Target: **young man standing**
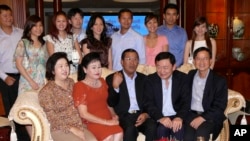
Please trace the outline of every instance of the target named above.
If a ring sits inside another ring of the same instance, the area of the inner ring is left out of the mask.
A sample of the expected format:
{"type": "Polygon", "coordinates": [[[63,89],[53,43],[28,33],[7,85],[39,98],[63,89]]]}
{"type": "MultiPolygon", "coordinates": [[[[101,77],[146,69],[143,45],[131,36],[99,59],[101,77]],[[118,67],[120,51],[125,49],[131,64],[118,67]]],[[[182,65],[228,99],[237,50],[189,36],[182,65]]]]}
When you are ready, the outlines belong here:
{"type": "Polygon", "coordinates": [[[13,20],[12,11],[7,5],[0,5],[0,79],[0,91],[2,94],[6,115],[8,115],[11,108],[15,101],[17,96],[19,77],[20,75],[17,69],[13,63],[13,56],[18,42],[21,38],[23,32],[24,31],[20,29],[13,26],[14,18],[13,20]]]}
{"type": "Polygon", "coordinates": [[[179,9],[177,5],[173,4],[167,4],[165,8],[164,9],[163,17],[165,21],[165,25],[161,25],[158,29],[157,32],[159,35],[163,35],[166,36],[169,42],[169,52],[170,52],[175,56],[176,60],[176,66],[177,68],[181,66],[183,63],[183,59],[185,47],[187,39],[187,34],[185,30],[181,27],[175,24],[179,17],[179,9]]]}
{"type": "Polygon", "coordinates": [[[83,39],[87,37],[86,36],[84,29],[82,28],[83,20],[84,16],[82,10],[78,8],[73,8],[69,10],[67,15],[68,15],[69,22],[71,25],[71,30],[73,34],[77,37],[78,42],[79,42],[83,39]]]}
{"type": "MultiPolygon", "coordinates": [[[[12,11],[10,7],[6,5],[0,5],[0,91],[2,95],[3,102],[6,116],[8,115],[17,97],[18,92],[18,88],[20,75],[13,61],[14,52],[15,52],[18,41],[22,38],[23,30],[13,26],[13,24],[14,20],[12,15],[12,11]]],[[[23,125],[15,124],[18,141],[25,141],[29,140],[29,137],[23,125]]]]}
{"type": "Polygon", "coordinates": [[[112,50],[113,70],[121,70],[122,68],[121,64],[120,63],[120,59],[122,52],[126,49],[130,48],[135,49],[138,53],[140,58],[139,63],[141,64],[145,64],[146,60],[145,55],[145,50],[143,36],[133,30],[131,27],[132,22],[133,18],[133,14],[131,10],[127,9],[121,9],[118,14],[119,21],[121,26],[120,30],[116,32],[111,36],[112,40],[112,44],[111,46],[112,50]]]}

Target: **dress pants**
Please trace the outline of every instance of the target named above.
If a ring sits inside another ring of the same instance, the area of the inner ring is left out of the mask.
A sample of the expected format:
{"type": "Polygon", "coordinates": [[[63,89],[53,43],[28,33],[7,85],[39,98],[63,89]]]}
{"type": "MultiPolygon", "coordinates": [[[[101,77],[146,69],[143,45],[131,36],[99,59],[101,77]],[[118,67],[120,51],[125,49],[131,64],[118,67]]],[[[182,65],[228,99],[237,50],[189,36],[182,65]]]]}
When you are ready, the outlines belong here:
{"type": "Polygon", "coordinates": [[[211,134],[214,127],[214,123],[211,121],[205,121],[196,129],[194,129],[194,128],[190,126],[190,122],[195,118],[200,115],[194,112],[190,112],[188,116],[186,117],[188,117],[187,122],[185,125],[184,130],[184,141],[196,141],[197,139],[197,137],[204,137],[205,139],[205,141],[208,141],[210,137],[210,133],[211,134]]]}
{"type": "Polygon", "coordinates": [[[154,137],[155,137],[156,127],[156,123],[153,119],[149,118],[145,120],[145,122],[141,125],[137,127],[135,125],[136,121],[138,117],[141,113],[135,113],[131,114],[129,113],[122,117],[119,117],[120,126],[123,128],[124,134],[123,141],[136,141],[139,133],[140,132],[144,134],[146,138],[145,141],[153,141],[154,137]]]}
{"type": "Polygon", "coordinates": [[[169,138],[174,138],[181,141],[183,140],[184,132],[184,126],[182,126],[182,127],[179,131],[175,132],[171,131],[173,130],[169,128],[167,128],[163,125],[160,123],[159,122],[157,128],[157,132],[156,139],[158,140],[162,138],[167,138],[171,139],[169,138]]]}
{"type": "MultiPolygon", "coordinates": [[[[20,74],[12,74],[8,73],[8,75],[12,77],[16,80],[13,85],[9,86],[3,81],[5,80],[0,79],[0,92],[2,93],[2,97],[6,116],[9,114],[10,110],[15,102],[16,99],[18,94],[18,89],[20,74]]],[[[24,125],[16,124],[18,123],[14,122],[15,123],[15,127],[18,140],[19,141],[29,141],[30,139],[29,135],[28,134],[24,125]]]]}

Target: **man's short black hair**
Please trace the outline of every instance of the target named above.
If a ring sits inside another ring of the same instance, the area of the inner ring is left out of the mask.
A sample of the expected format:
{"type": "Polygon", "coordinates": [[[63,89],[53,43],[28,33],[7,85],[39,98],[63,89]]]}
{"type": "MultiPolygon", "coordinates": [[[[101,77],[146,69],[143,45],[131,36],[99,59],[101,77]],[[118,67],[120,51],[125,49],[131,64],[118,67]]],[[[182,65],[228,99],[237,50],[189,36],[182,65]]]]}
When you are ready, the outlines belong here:
{"type": "Polygon", "coordinates": [[[157,55],[155,58],[155,64],[159,61],[166,59],[169,59],[171,64],[174,65],[176,62],[175,56],[171,53],[169,52],[161,52],[158,54],[157,55]]]}
{"type": "Polygon", "coordinates": [[[212,53],[210,49],[206,47],[200,47],[194,51],[193,55],[193,59],[195,59],[195,58],[199,52],[204,51],[208,52],[210,60],[212,57],[212,53]]]}
{"type": "Polygon", "coordinates": [[[2,10],[8,11],[12,11],[10,7],[7,5],[4,4],[0,5],[0,14],[2,10]]]}
{"type": "Polygon", "coordinates": [[[78,13],[80,14],[83,19],[84,16],[83,11],[79,8],[71,8],[68,12],[67,14],[68,18],[69,19],[70,19],[78,13]]]}
{"type": "Polygon", "coordinates": [[[120,19],[122,13],[123,13],[127,12],[131,14],[131,18],[133,19],[133,13],[130,9],[126,8],[121,9],[118,13],[118,18],[120,19]]]}
{"type": "Polygon", "coordinates": [[[163,14],[164,13],[166,13],[167,9],[176,9],[178,15],[179,13],[179,8],[176,4],[170,3],[168,3],[164,8],[163,14]]]}

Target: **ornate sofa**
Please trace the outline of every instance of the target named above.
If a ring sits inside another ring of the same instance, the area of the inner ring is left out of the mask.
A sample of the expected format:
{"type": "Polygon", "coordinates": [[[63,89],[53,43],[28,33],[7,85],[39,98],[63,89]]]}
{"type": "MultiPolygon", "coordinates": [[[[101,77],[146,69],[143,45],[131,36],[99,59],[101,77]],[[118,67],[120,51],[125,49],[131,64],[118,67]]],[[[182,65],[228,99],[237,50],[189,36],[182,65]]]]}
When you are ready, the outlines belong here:
{"type": "MultiPolygon", "coordinates": [[[[8,117],[10,121],[13,120],[21,124],[31,124],[33,125],[31,141],[53,141],[50,134],[50,125],[43,110],[39,105],[37,91],[28,91],[24,93],[18,96],[18,97],[10,112],[9,117],[8,117]]],[[[229,118],[228,115],[235,112],[239,111],[245,104],[245,102],[244,98],[241,94],[237,92],[232,90],[228,90],[228,103],[227,107],[225,111],[225,115],[229,118]]],[[[228,119],[224,121],[224,126],[219,136],[216,140],[217,141],[228,141],[229,139],[229,124],[228,119]]],[[[139,65],[137,69],[137,71],[141,72],[145,74],[149,74],[155,72],[155,68],[147,66],[139,65]]],[[[194,69],[190,66],[186,65],[183,66],[178,69],[186,73],[191,69],[194,69]]],[[[109,74],[113,72],[111,70],[103,69],[102,76],[104,78],[109,74]]],[[[137,140],[140,141],[144,141],[145,137],[141,134],[140,134],[137,140]]],[[[76,79],[76,74],[71,76],[69,77],[72,77],[75,81],[76,79]]]]}

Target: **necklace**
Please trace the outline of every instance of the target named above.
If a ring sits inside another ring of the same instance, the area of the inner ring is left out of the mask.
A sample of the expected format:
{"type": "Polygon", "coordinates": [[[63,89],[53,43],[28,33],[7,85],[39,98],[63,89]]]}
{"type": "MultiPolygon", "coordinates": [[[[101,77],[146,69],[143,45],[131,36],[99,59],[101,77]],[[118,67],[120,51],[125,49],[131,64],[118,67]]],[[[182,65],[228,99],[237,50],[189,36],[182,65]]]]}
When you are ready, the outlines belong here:
{"type": "Polygon", "coordinates": [[[84,80],[86,83],[87,84],[93,87],[97,87],[98,83],[98,80],[90,81],[92,80],[85,79],[84,80]]]}

